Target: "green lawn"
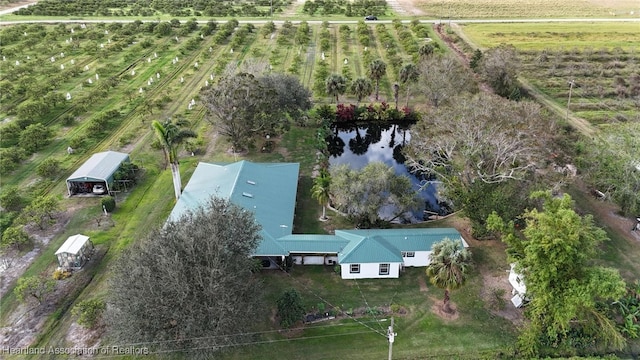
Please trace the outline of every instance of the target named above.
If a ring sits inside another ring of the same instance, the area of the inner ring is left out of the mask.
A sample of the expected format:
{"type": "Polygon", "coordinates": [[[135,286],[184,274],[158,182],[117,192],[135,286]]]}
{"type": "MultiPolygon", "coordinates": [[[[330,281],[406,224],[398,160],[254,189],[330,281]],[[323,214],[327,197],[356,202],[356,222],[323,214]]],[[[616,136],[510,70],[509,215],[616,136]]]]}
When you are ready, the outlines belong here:
{"type": "MultiPolygon", "coordinates": [[[[395,304],[406,310],[406,314],[393,314],[395,321],[394,331],[398,333],[393,349],[395,358],[422,358],[426,357],[445,358],[452,356],[459,358],[477,358],[481,356],[496,357],[498,353],[508,351],[515,338],[515,329],[512,324],[503,319],[492,316],[486,311],[478,295],[481,288],[477,273],[473,274],[467,286],[453,293],[452,300],[458,307],[459,318],[452,320],[443,319],[432,312],[431,307],[442,298],[444,292],[430,285],[425,293],[420,291],[420,278],[425,279],[424,269],[410,268],[397,279],[344,280],[329,267],[314,266],[304,267],[294,267],[290,274],[263,272],[267,300],[273,303],[282,291],[291,287],[297,288],[303,298],[308,309],[317,308],[317,303],[324,303],[327,310],[333,307],[346,311],[369,307],[373,308],[395,304]]],[[[381,334],[386,333],[390,314],[373,316],[341,317],[337,319],[306,326],[303,332],[290,338],[272,332],[264,335],[255,343],[238,346],[225,352],[223,359],[259,358],[260,354],[273,353],[287,354],[288,359],[315,359],[338,358],[361,359],[383,358],[388,353],[388,342],[381,334]]]]}

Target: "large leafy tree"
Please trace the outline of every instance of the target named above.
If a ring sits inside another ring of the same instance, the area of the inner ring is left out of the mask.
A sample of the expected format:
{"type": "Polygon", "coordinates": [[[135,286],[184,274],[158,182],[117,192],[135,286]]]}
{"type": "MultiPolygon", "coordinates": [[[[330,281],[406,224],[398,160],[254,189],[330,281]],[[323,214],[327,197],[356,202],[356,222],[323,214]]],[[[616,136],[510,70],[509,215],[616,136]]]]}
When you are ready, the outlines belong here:
{"type": "Polygon", "coordinates": [[[392,221],[409,211],[418,207],[420,202],[419,198],[408,177],[396,174],[394,169],[380,162],[372,162],[359,171],[352,169],[346,164],[330,167],[331,183],[331,193],[334,204],[338,209],[350,216],[364,227],[378,223],[380,210],[384,207],[394,209],[393,214],[384,220],[392,221]]]}
{"type": "MultiPolygon", "coordinates": [[[[483,228],[488,214],[492,210],[509,208],[497,203],[507,200],[500,196],[489,196],[492,191],[516,193],[507,188],[509,182],[517,182],[517,187],[525,188],[533,184],[529,180],[536,169],[543,165],[544,160],[548,158],[551,146],[551,134],[555,125],[543,115],[539,105],[529,102],[513,102],[494,95],[481,95],[471,98],[460,99],[455,107],[443,106],[432,111],[413,127],[411,142],[406,149],[408,166],[419,172],[434,175],[442,182],[442,190],[459,208],[471,210],[475,200],[481,199],[489,210],[482,213],[466,212],[471,218],[475,232],[483,228]],[[504,187],[494,184],[506,184],[504,187]]],[[[524,208],[524,204],[513,202],[511,206],[524,208]]]]}
{"type": "Polygon", "coordinates": [[[258,78],[265,88],[275,90],[275,98],[271,99],[276,103],[277,109],[291,118],[296,118],[302,116],[302,114],[310,109],[313,105],[311,101],[312,94],[310,90],[304,87],[299,78],[290,74],[268,73],[258,78]]]}
{"type": "Polygon", "coordinates": [[[542,200],[541,208],[527,211],[522,216],[527,223],[520,236],[514,230],[514,222],[506,224],[494,213],[489,220],[489,228],[503,233],[503,241],[507,243],[509,260],[517,264],[516,268],[523,276],[531,302],[527,307],[526,315],[529,321],[519,339],[519,347],[525,356],[536,356],[544,346],[573,348],[577,337],[590,342],[608,345],[619,350],[624,346],[624,339],[618,332],[613,322],[605,316],[602,304],[620,298],[625,292],[625,284],[617,270],[594,265],[594,260],[600,244],[607,239],[606,233],[595,225],[591,215],[582,217],[574,211],[571,197],[566,194],[559,198],[552,197],[550,192],[534,192],[531,198],[542,200]]]}
{"type": "Polygon", "coordinates": [[[362,99],[370,95],[373,90],[373,86],[370,80],[366,78],[361,77],[356,79],[351,83],[350,90],[356,97],[358,106],[362,99]]]}
{"type": "Polygon", "coordinates": [[[329,202],[330,198],[330,190],[331,178],[329,173],[326,169],[322,169],[319,174],[314,180],[313,185],[311,189],[311,193],[312,197],[316,199],[321,205],[323,210],[321,219],[326,221],[326,208],[329,202]]]}
{"type": "Polygon", "coordinates": [[[249,332],[262,310],[262,305],[259,279],[252,271],[256,262],[250,257],[260,240],[260,228],[251,213],[221,198],[211,198],[205,205],[168,222],[145,238],[135,242],[116,260],[111,278],[107,310],[105,319],[112,337],[117,342],[154,342],[158,347],[178,349],[204,347],[209,348],[249,340],[236,334],[249,332]]]}
{"type": "Polygon", "coordinates": [[[229,138],[235,152],[245,149],[253,136],[260,132],[272,130],[279,113],[273,101],[275,94],[275,90],[265,88],[253,74],[247,73],[239,73],[235,74],[227,74],[219,79],[217,84],[204,92],[203,97],[204,103],[208,110],[208,120],[215,126],[219,133],[229,138]]]}
{"type": "Polygon", "coordinates": [[[379,98],[379,83],[382,78],[386,75],[386,64],[383,60],[379,59],[374,59],[369,65],[369,76],[375,83],[375,96],[376,102],[379,98]]]}
{"type": "Polygon", "coordinates": [[[450,314],[453,311],[450,306],[450,292],[463,286],[466,281],[471,263],[471,253],[465,249],[460,241],[455,241],[447,238],[433,245],[431,253],[429,256],[430,262],[426,270],[426,273],[432,284],[444,290],[443,311],[450,314]]]}
{"type": "Polygon", "coordinates": [[[197,136],[194,131],[181,127],[186,124],[180,120],[175,122],[169,119],[162,123],[156,120],[153,121],[152,126],[155,132],[156,136],[162,147],[166,163],[168,163],[171,169],[175,196],[177,200],[180,197],[182,189],[178,156],[178,150],[180,145],[188,138],[193,138],[197,136]]]}
{"type": "Polygon", "coordinates": [[[228,137],[232,144],[234,151],[244,150],[251,142],[252,138],[256,135],[274,134],[287,127],[289,123],[288,117],[296,117],[311,108],[310,91],[303,86],[298,79],[290,75],[274,74],[261,75],[265,68],[260,64],[252,64],[252,68],[237,73],[235,68],[229,68],[216,85],[206,90],[203,94],[203,101],[208,110],[207,120],[212,123],[221,134],[228,137]]]}
{"type": "Polygon", "coordinates": [[[339,101],[339,95],[344,94],[346,90],[347,86],[347,81],[345,77],[339,74],[331,74],[326,80],[326,86],[327,94],[331,95],[331,96],[335,97],[337,104],[339,101]]]}

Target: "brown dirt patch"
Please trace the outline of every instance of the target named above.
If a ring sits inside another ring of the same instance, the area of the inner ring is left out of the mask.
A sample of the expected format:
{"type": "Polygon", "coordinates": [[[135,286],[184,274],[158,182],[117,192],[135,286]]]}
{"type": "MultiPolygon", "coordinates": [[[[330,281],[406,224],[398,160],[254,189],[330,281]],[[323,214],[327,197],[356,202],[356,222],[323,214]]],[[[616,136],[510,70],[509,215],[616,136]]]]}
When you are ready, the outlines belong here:
{"type": "Polygon", "coordinates": [[[431,309],[432,313],[445,320],[450,321],[454,321],[459,318],[459,314],[457,310],[457,306],[454,302],[450,301],[449,304],[452,311],[451,313],[448,313],[443,310],[443,300],[437,300],[432,298],[433,302],[431,309]]]}
{"type": "Polygon", "coordinates": [[[407,15],[420,16],[426,15],[426,14],[423,10],[418,7],[420,1],[416,0],[394,0],[392,1],[388,1],[389,5],[393,2],[397,3],[399,7],[403,9],[407,15]]]}
{"type": "Polygon", "coordinates": [[[92,329],[87,329],[79,325],[75,322],[73,322],[67,331],[65,339],[72,347],[82,349],[97,349],[100,344],[100,339],[101,335],[105,332],[105,326],[103,325],[98,326],[92,329]]]}

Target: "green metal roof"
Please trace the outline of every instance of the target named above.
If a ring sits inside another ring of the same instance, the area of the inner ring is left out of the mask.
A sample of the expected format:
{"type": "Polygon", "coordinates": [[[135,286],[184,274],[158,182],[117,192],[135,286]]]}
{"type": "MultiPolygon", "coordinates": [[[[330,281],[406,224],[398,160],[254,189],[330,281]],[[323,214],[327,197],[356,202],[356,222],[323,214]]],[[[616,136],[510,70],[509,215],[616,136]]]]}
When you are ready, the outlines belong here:
{"type": "Polygon", "coordinates": [[[258,245],[255,251],[254,250],[254,255],[259,256],[285,256],[289,254],[278,241],[276,241],[273,237],[263,230],[261,230],[261,240],[258,245]]]}
{"type": "Polygon", "coordinates": [[[400,251],[430,251],[434,243],[439,242],[446,238],[453,240],[462,241],[462,235],[454,228],[417,228],[413,229],[377,229],[355,230],[336,230],[336,235],[346,238],[366,236],[379,236],[386,240],[400,251]]]}
{"type": "Polygon", "coordinates": [[[67,182],[74,181],[109,181],[122,162],[129,161],[129,154],[112,151],[107,151],[105,152],[97,153],[93,155],[67,179],[67,182]]]}
{"type": "Polygon", "coordinates": [[[262,239],[253,256],[285,256],[291,253],[338,253],[339,263],[380,263],[403,262],[401,251],[430,251],[433,244],[447,238],[464,242],[459,232],[453,228],[385,229],[353,230],[336,230],[335,235],[305,234],[292,234],[299,168],[298,163],[253,163],[246,160],[230,164],[199,163],[197,167],[170,215],[169,219],[178,219],[183,212],[199,207],[213,195],[228,199],[235,204],[253,212],[256,220],[262,227],[261,233],[262,239]]]}
{"type": "Polygon", "coordinates": [[[177,219],[186,211],[197,208],[214,195],[227,199],[235,204],[253,212],[256,220],[262,227],[262,232],[263,241],[256,250],[255,256],[287,255],[279,244],[275,243],[275,239],[292,233],[299,168],[299,163],[254,163],[244,160],[230,164],[223,164],[199,163],[168,219],[177,219]]]}
{"type": "Polygon", "coordinates": [[[333,235],[306,235],[296,234],[294,235],[288,235],[277,240],[287,253],[333,253],[337,254],[350,242],[343,238],[333,235]]]}
{"type": "Polygon", "coordinates": [[[395,247],[382,237],[377,235],[373,236],[368,236],[361,236],[359,240],[351,240],[348,245],[344,248],[342,252],[338,254],[338,262],[341,264],[356,263],[399,263],[403,262],[400,250],[395,247]]]}

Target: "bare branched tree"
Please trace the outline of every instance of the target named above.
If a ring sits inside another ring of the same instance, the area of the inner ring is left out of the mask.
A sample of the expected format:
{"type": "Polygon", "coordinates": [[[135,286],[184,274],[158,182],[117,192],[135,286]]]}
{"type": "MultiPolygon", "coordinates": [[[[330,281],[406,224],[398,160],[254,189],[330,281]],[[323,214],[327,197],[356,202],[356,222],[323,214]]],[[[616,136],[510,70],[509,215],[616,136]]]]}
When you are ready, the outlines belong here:
{"type": "Polygon", "coordinates": [[[442,107],[423,118],[412,130],[412,138],[408,151],[408,165],[422,172],[436,174],[443,182],[452,182],[454,178],[466,185],[478,180],[488,183],[502,182],[511,179],[523,179],[526,173],[534,170],[545,155],[545,150],[553,125],[542,116],[540,106],[530,102],[513,102],[489,95],[482,95],[472,98],[465,98],[458,101],[456,107],[442,107]]]}
{"type": "Polygon", "coordinates": [[[435,55],[426,58],[419,63],[417,71],[419,75],[417,79],[417,87],[426,97],[430,102],[432,106],[437,107],[444,105],[451,99],[464,92],[473,93],[477,92],[477,85],[470,75],[453,55],[435,55]]]}

